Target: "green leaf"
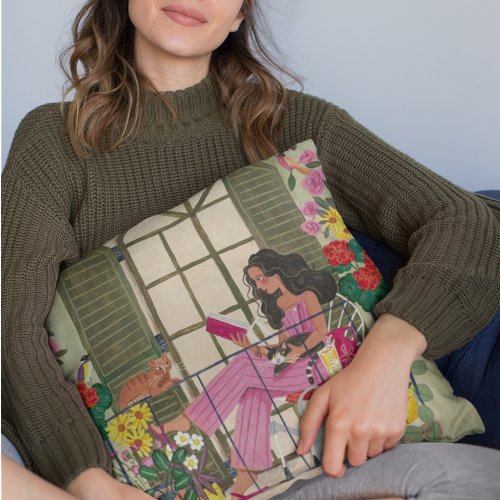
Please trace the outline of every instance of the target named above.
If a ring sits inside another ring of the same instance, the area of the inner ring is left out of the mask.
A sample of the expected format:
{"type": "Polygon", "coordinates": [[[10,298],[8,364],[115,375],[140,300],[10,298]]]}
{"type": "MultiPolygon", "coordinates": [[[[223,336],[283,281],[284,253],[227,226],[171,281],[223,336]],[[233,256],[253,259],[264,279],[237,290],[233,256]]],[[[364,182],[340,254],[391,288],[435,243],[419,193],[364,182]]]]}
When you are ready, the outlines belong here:
{"type": "Polygon", "coordinates": [[[438,441],[440,440],[442,436],[442,432],[440,426],[438,422],[434,421],[429,427],[430,428],[426,431],[425,436],[428,441],[438,441]]]}
{"type": "MultiPolygon", "coordinates": [[[[328,215],[328,213],[324,210],[322,208],[318,208],[317,210],[316,208],[316,213],[321,217],[327,217],[328,215]]],[[[324,223],[325,224],[330,223],[328,222],[330,221],[325,219],[324,221],[320,221],[320,223],[324,223]]]]}
{"type": "Polygon", "coordinates": [[[157,470],[151,467],[143,465],[142,464],[139,468],[139,475],[149,481],[151,480],[155,480],[157,479],[159,474],[157,470]]]}
{"type": "Polygon", "coordinates": [[[431,426],[434,421],[434,416],[433,412],[431,408],[427,406],[422,405],[418,407],[418,415],[421,420],[428,425],[431,426]]]}
{"type": "Polygon", "coordinates": [[[192,477],[188,475],[185,475],[184,478],[176,479],[174,482],[174,486],[177,491],[179,491],[185,488],[190,485],[192,481],[192,477]]]}
{"type": "Polygon", "coordinates": [[[197,500],[198,498],[198,496],[194,489],[190,488],[185,492],[184,499],[187,500],[197,500]]]}
{"type": "Polygon", "coordinates": [[[378,300],[381,300],[389,291],[389,287],[385,280],[382,277],[381,281],[376,289],[372,291],[375,295],[378,300]]]}
{"type": "Polygon", "coordinates": [[[325,238],[328,238],[329,234],[329,230],[327,226],[324,231],[324,234],[325,238]]]}
{"type": "Polygon", "coordinates": [[[169,470],[170,466],[170,462],[168,458],[165,454],[165,453],[159,450],[154,450],[152,454],[152,459],[154,463],[161,471],[165,471],[169,470]]]}
{"type": "Polygon", "coordinates": [[[179,448],[174,451],[172,459],[173,462],[178,464],[182,464],[187,455],[187,450],[184,448],[179,448]]]}
{"type": "Polygon", "coordinates": [[[293,175],[293,171],[290,171],[290,173],[288,179],[288,187],[290,191],[293,191],[295,188],[296,184],[296,180],[294,176],[293,175]]]}
{"type": "Polygon", "coordinates": [[[315,160],[315,161],[310,162],[305,165],[309,168],[316,168],[321,166],[322,165],[320,161],[315,160]]]}
{"type": "Polygon", "coordinates": [[[428,385],[424,384],[418,384],[418,391],[422,400],[425,402],[431,401],[434,397],[432,392],[428,385]]]}
{"type": "Polygon", "coordinates": [[[411,443],[419,442],[423,441],[424,435],[423,431],[420,427],[408,425],[406,429],[405,433],[401,439],[402,442],[411,443]]]}
{"type": "Polygon", "coordinates": [[[359,243],[358,243],[354,238],[350,240],[348,244],[348,248],[354,253],[357,261],[364,261],[363,249],[359,243]]]}
{"type": "Polygon", "coordinates": [[[320,197],[317,197],[313,196],[313,200],[315,201],[317,205],[325,209],[325,210],[329,210],[330,208],[330,206],[326,200],[320,197]]]}
{"type": "Polygon", "coordinates": [[[353,267],[351,262],[350,264],[333,266],[332,265],[334,272],[341,274],[344,273],[348,271],[353,267]]]}
{"type": "Polygon", "coordinates": [[[183,479],[187,476],[188,476],[184,469],[179,468],[175,467],[172,471],[172,475],[175,480],[179,480],[183,479]]]}
{"type": "Polygon", "coordinates": [[[339,293],[340,293],[348,298],[353,302],[357,302],[361,293],[361,291],[355,279],[351,273],[347,275],[342,277],[339,281],[339,293]]]}
{"type": "Polygon", "coordinates": [[[55,356],[56,358],[61,357],[67,353],[69,351],[66,349],[61,349],[63,350],[59,350],[56,354],[55,352],[55,356]]]}
{"type": "Polygon", "coordinates": [[[372,312],[373,308],[374,308],[378,301],[378,300],[374,293],[370,291],[361,291],[359,298],[357,301],[364,310],[368,312],[372,312]]]}
{"type": "Polygon", "coordinates": [[[419,376],[417,375],[422,375],[427,372],[427,365],[424,359],[416,359],[418,360],[414,361],[411,367],[411,370],[414,375],[419,376]]]}
{"type": "Polygon", "coordinates": [[[92,386],[96,391],[99,398],[98,406],[104,409],[110,408],[112,401],[112,396],[110,391],[107,387],[100,383],[97,383],[92,386]]]}

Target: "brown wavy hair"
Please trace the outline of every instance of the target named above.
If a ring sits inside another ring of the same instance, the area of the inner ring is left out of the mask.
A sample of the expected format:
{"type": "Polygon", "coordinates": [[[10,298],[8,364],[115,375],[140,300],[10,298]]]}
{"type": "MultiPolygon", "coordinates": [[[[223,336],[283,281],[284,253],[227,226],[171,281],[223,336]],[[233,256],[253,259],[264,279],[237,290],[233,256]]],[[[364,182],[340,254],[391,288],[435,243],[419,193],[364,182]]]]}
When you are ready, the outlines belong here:
{"type": "MultiPolygon", "coordinates": [[[[72,26],[73,42],[61,53],[60,64],[67,78],[61,105],[63,111],[66,97],[74,91],[73,100],[68,104],[67,125],[73,149],[78,156],[85,156],[94,151],[109,151],[134,139],[141,126],[145,93],[150,90],[156,94],[175,117],[175,111],[168,100],[134,64],[134,28],[128,16],[128,2],[121,0],[87,0],[77,15],[72,26]]],[[[265,45],[276,48],[271,38],[257,0],[244,0],[241,8],[245,18],[237,31],[230,33],[225,41],[211,55],[210,70],[217,84],[219,103],[223,116],[234,135],[240,141],[249,161],[256,161],[277,153],[276,144],[282,132],[286,95],[285,86],[272,74],[275,70],[288,76],[302,87],[299,78],[275,60],[265,45]]]]}

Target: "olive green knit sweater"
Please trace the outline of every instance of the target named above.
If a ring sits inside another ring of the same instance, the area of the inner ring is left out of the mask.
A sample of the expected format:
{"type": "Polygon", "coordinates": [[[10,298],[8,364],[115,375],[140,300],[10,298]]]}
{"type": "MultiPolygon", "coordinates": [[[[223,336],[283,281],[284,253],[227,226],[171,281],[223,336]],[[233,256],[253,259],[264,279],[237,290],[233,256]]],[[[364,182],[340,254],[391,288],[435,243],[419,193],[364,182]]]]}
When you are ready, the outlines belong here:
{"type": "MultiPolygon", "coordinates": [[[[147,102],[147,119],[136,141],[114,152],[78,159],[73,153],[57,104],[43,105],[28,114],[17,131],[2,178],[2,387],[3,431],[17,445],[30,466],[47,479],[63,487],[87,467],[110,468],[109,456],[73,384],[66,383],[48,345],[44,320],[50,308],[61,264],[71,263],[146,217],[168,210],[221,177],[249,163],[241,147],[218,117],[215,84],[210,76],[189,89],[165,93],[179,113],[175,122],[157,97],[150,95],[147,102]]],[[[289,91],[283,136],[278,144],[280,151],[311,137],[316,144],[334,200],[347,225],[383,240],[408,257],[408,264],[397,274],[393,290],[376,307],[377,314],[388,312],[411,323],[428,338],[428,357],[437,357],[458,348],[476,335],[489,322],[500,302],[500,204],[464,191],[402,154],[359,124],[345,111],[319,98],[289,91]]]]}

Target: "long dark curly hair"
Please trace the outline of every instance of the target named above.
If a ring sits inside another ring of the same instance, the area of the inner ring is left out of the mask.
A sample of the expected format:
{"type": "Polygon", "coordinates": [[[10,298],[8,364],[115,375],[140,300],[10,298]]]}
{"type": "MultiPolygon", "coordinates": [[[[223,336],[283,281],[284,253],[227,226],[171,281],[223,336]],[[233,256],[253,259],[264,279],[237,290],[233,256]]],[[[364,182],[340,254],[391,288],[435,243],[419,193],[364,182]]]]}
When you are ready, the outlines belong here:
{"type": "Polygon", "coordinates": [[[259,299],[262,305],[260,309],[273,329],[280,329],[285,313],[277,304],[277,300],[282,294],[281,290],[277,290],[273,293],[267,293],[257,288],[255,281],[248,274],[249,267],[259,267],[265,276],[279,275],[287,289],[295,295],[299,295],[308,290],[315,293],[321,305],[331,301],[337,293],[337,285],[334,277],[327,272],[309,268],[303,257],[298,254],[282,255],[271,249],[262,249],[249,257],[248,264],[243,271],[243,280],[255,298],[259,299]]]}

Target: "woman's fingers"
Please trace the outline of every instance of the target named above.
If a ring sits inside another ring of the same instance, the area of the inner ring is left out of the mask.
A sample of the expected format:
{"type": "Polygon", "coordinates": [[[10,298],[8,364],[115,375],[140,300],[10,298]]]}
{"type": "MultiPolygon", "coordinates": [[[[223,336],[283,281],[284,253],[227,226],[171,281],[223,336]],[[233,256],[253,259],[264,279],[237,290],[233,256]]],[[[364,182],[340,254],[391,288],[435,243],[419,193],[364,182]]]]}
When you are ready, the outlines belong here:
{"type": "Polygon", "coordinates": [[[328,410],[328,391],[323,391],[319,389],[314,392],[300,421],[300,438],[297,450],[297,454],[304,454],[309,451],[324,420],[328,410]]]}
{"type": "Polygon", "coordinates": [[[344,462],[346,454],[347,442],[347,435],[341,425],[330,417],[328,417],[325,423],[325,432],[323,454],[322,465],[323,471],[327,474],[338,478],[342,477],[346,469],[344,462]]]}
{"type": "Polygon", "coordinates": [[[365,434],[358,435],[358,437],[353,436],[353,432],[351,432],[351,436],[348,438],[347,453],[347,458],[349,463],[353,466],[357,467],[362,465],[366,462],[369,446],[368,436],[365,434]]]}
{"type": "Polygon", "coordinates": [[[367,452],[367,455],[369,458],[374,457],[380,454],[386,449],[385,444],[387,440],[384,438],[380,438],[382,439],[373,439],[369,444],[367,452]]]}

